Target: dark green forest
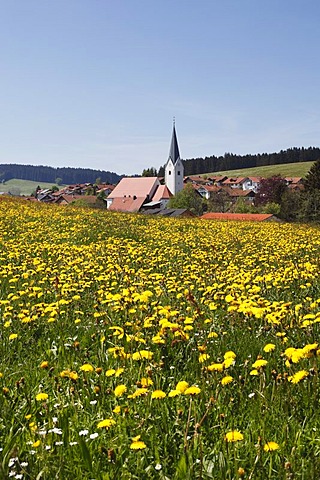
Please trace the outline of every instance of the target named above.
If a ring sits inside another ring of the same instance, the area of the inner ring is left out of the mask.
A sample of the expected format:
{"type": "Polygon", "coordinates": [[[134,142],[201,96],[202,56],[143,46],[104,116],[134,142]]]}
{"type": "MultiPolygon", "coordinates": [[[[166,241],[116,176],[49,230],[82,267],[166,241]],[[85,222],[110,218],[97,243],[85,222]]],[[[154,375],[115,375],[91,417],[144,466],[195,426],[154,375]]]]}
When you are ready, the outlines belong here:
{"type": "MultiPolygon", "coordinates": [[[[182,160],[184,167],[184,172],[185,176],[202,174],[228,170],[290,163],[316,161],[320,158],[320,148],[315,147],[303,148],[294,147],[275,153],[270,153],[239,155],[230,153],[226,153],[222,156],[217,157],[213,155],[209,157],[201,158],[203,157],[182,160]]],[[[59,183],[64,184],[95,183],[97,178],[103,183],[117,184],[123,175],[112,172],[92,169],[65,167],[61,168],[57,168],[46,166],[40,166],[13,164],[0,164],[0,181],[7,181],[14,178],[39,182],[59,183]],[[59,182],[55,181],[59,178],[59,182]]],[[[150,169],[150,175],[156,175],[156,170],[153,168],[143,171],[146,176],[150,169]]],[[[158,171],[158,176],[164,176],[164,165],[158,171]]]]}
{"type": "Polygon", "coordinates": [[[14,178],[39,182],[45,182],[65,184],[95,183],[99,177],[101,183],[116,184],[121,178],[121,176],[113,172],[91,169],[64,167],[66,168],[55,168],[47,166],[38,166],[14,164],[0,164],[0,181],[7,181],[14,178]]]}
{"type": "MultiPolygon", "coordinates": [[[[292,147],[286,150],[282,150],[277,153],[269,153],[255,154],[239,155],[230,153],[226,153],[222,156],[217,157],[213,155],[213,156],[203,158],[202,157],[182,160],[184,167],[184,174],[185,176],[209,173],[227,170],[231,170],[272,165],[301,162],[316,161],[320,158],[320,148],[313,147],[305,148],[292,147]]],[[[164,166],[159,169],[158,176],[164,176],[164,166]]]]}

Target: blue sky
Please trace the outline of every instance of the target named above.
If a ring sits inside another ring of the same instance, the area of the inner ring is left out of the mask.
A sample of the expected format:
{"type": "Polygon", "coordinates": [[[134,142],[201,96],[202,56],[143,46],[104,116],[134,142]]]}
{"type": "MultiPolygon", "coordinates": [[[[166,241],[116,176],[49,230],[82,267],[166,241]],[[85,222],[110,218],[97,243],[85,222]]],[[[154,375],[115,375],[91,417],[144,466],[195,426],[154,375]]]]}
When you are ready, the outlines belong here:
{"type": "Polygon", "coordinates": [[[293,147],[320,146],[320,68],[319,64],[320,28],[320,2],[315,0],[18,0],[0,0],[0,163],[14,163],[103,169],[128,174],[141,173],[143,168],[163,166],[168,156],[174,115],[182,159],[230,153],[238,154],[272,152],[293,147]]]}

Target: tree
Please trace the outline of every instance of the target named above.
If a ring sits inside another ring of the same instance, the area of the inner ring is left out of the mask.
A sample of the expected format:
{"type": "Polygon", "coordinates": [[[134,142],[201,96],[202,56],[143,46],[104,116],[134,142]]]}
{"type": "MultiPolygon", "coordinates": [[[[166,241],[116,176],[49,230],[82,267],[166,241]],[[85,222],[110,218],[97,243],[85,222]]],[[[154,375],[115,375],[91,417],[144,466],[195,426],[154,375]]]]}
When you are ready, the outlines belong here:
{"type": "Polygon", "coordinates": [[[187,184],[184,188],[173,197],[170,200],[168,204],[168,208],[184,208],[189,210],[193,213],[200,216],[203,212],[204,207],[204,203],[202,198],[194,189],[191,184],[187,184]]]}
{"type": "Polygon", "coordinates": [[[233,208],[235,214],[236,213],[254,213],[256,210],[254,206],[250,203],[249,203],[242,198],[238,198],[233,208]]]}
{"type": "Polygon", "coordinates": [[[262,213],[272,214],[275,215],[279,215],[281,207],[279,203],[273,202],[268,202],[268,203],[264,205],[262,209],[262,213]]]}
{"type": "Polygon", "coordinates": [[[157,176],[157,172],[155,168],[153,167],[146,169],[143,170],[142,175],[144,177],[155,177],[157,176]]]}
{"type": "Polygon", "coordinates": [[[312,221],[320,221],[320,159],[313,164],[305,178],[304,183],[304,190],[300,196],[300,210],[299,214],[300,218],[305,220],[312,221]]]}
{"type": "Polygon", "coordinates": [[[301,200],[300,219],[311,221],[315,221],[320,222],[320,189],[316,189],[309,192],[304,192],[301,196],[301,200]]]}
{"type": "Polygon", "coordinates": [[[282,196],[286,192],[288,188],[285,179],[278,175],[276,175],[271,177],[262,179],[261,180],[258,191],[255,197],[255,205],[259,206],[260,205],[265,205],[268,203],[275,203],[280,204],[282,196]]]}
{"type": "Polygon", "coordinates": [[[305,191],[309,191],[320,190],[320,160],[319,160],[313,164],[305,178],[304,183],[305,191]]]}
{"type": "Polygon", "coordinates": [[[281,200],[279,216],[283,219],[287,221],[293,221],[297,220],[300,216],[302,212],[301,207],[301,201],[302,197],[300,191],[296,191],[289,189],[283,194],[281,200]]]}
{"type": "Polygon", "coordinates": [[[58,186],[62,184],[62,178],[61,177],[57,177],[55,180],[55,182],[58,186]]]}
{"type": "Polygon", "coordinates": [[[224,190],[220,190],[219,192],[211,193],[211,195],[208,201],[208,211],[215,212],[224,213],[228,211],[229,210],[232,203],[231,199],[228,193],[224,190]]]}
{"type": "Polygon", "coordinates": [[[57,185],[53,185],[51,188],[52,192],[56,192],[60,190],[59,189],[57,185]]]}

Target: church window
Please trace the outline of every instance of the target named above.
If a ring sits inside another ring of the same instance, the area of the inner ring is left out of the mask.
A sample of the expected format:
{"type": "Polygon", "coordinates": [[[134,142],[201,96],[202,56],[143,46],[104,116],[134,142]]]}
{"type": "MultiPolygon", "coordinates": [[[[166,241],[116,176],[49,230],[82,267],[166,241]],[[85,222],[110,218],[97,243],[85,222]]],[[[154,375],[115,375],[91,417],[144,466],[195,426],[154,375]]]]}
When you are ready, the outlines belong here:
{"type": "Polygon", "coordinates": [[[180,175],[180,171],[177,171],[177,174],[180,175]]]}
{"type": "Polygon", "coordinates": [[[170,169],[168,173],[169,173],[170,176],[171,174],[171,170],[170,169]]]}

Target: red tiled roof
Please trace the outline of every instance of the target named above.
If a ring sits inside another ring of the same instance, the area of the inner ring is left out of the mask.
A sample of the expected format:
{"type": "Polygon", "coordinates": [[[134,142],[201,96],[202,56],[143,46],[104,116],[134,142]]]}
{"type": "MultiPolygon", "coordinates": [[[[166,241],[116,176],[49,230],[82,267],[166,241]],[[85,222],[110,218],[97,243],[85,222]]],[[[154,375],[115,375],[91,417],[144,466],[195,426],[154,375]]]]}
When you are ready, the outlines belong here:
{"type": "Polygon", "coordinates": [[[286,181],[291,183],[293,184],[297,184],[301,182],[302,181],[302,177],[285,177],[285,179],[286,181]]]}
{"type": "Polygon", "coordinates": [[[243,190],[239,188],[227,188],[229,189],[224,189],[230,196],[235,197],[242,197],[251,196],[251,195],[255,196],[255,193],[251,190],[243,190]]]}
{"type": "Polygon", "coordinates": [[[144,197],[144,199],[148,196],[152,195],[157,185],[159,185],[159,181],[157,177],[126,177],[121,179],[121,180],[111,193],[108,198],[121,198],[121,200],[125,197],[144,197]]]}
{"type": "Polygon", "coordinates": [[[257,177],[250,176],[246,177],[251,180],[251,181],[255,183],[259,183],[261,181],[261,177],[257,177]]]}
{"type": "Polygon", "coordinates": [[[169,199],[173,196],[169,190],[166,185],[160,185],[157,189],[152,199],[152,201],[159,201],[163,199],[169,199]]]}
{"type": "Polygon", "coordinates": [[[61,195],[54,201],[57,203],[62,203],[63,201],[68,204],[76,201],[79,200],[83,201],[85,203],[92,204],[96,203],[97,199],[97,197],[93,195],[73,195],[63,194],[65,195],[61,195]]]}
{"type": "Polygon", "coordinates": [[[119,198],[121,197],[114,198],[112,203],[109,208],[110,211],[131,212],[135,212],[139,211],[143,204],[145,200],[145,197],[131,197],[126,196],[126,197],[119,198]]]}
{"type": "Polygon", "coordinates": [[[232,177],[228,178],[222,182],[224,186],[225,185],[234,184],[238,184],[243,183],[246,179],[248,177],[232,177]]]}
{"type": "Polygon", "coordinates": [[[206,191],[215,193],[216,192],[221,192],[219,191],[224,190],[223,187],[215,185],[200,185],[202,186],[197,186],[197,189],[205,189],[206,191]]]}
{"type": "Polygon", "coordinates": [[[244,214],[228,213],[217,213],[211,212],[203,215],[199,218],[205,219],[220,220],[225,220],[248,221],[264,221],[272,218],[275,215],[269,214],[248,214],[242,213],[244,214]]]}

